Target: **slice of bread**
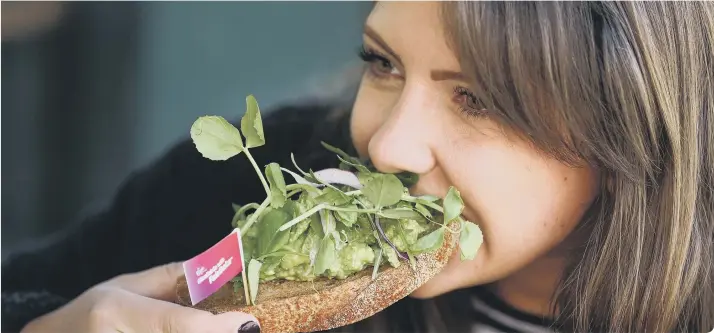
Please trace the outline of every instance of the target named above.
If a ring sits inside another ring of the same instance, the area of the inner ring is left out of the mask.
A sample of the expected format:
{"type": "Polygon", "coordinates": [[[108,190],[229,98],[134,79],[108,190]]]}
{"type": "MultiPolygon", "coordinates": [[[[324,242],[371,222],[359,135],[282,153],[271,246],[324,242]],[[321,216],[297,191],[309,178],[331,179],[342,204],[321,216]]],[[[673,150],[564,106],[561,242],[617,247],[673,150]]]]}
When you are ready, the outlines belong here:
{"type": "MultiPolygon", "coordinates": [[[[416,256],[416,270],[412,269],[408,262],[402,261],[400,266],[396,268],[386,265],[381,267],[376,279],[372,279],[372,266],[344,280],[321,279],[310,282],[282,281],[260,282],[256,305],[246,306],[243,291],[235,292],[231,283],[225,285],[220,290],[196,305],[195,308],[205,310],[216,314],[231,311],[238,311],[252,314],[259,320],[262,333],[289,333],[322,331],[351,324],[371,316],[408,295],[442,270],[456,248],[458,235],[447,231],[442,247],[432,252],[416,256]]],[[[185,278],[180,277],[177,284],[178,303],[185,306],[191,306],[188,290],[185,278]]]]}

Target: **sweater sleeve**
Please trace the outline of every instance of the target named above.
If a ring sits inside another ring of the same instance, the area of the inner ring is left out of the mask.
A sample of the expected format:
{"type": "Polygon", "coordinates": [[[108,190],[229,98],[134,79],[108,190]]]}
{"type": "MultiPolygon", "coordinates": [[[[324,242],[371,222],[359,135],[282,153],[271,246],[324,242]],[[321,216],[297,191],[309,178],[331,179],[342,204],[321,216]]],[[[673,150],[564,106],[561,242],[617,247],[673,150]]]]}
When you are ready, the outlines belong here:
{"type": "MultiPolygon", "coordinates": [[[[100,213],[76,224],[36,248],[12,253],[2,262],[2,331],[18,331],[28,322],[61,306],[92,286],[120,274],[138,271],[169,262],[185,260],[206,249],[231,231],[232,203],[262,202],[265,194],[253,166],[241,154],[225,162],[210,161],[200,155],[191,141],[186,139],[175,146],[153,164],[131,175],[121,187],[110,205],[100,213]]],[[[260,167],[274,161],[288,167],[292,152],[303,168],[318,168],[331,166],[331,156],[314,152],[320,150],[319,141],[332,141],[350,150],[346,113],[338,112],[341,116],[334,119],[332,110],[325,106],[282,107],[264,117],[265,146],[251,149],[251,153],[260,167]]]]}

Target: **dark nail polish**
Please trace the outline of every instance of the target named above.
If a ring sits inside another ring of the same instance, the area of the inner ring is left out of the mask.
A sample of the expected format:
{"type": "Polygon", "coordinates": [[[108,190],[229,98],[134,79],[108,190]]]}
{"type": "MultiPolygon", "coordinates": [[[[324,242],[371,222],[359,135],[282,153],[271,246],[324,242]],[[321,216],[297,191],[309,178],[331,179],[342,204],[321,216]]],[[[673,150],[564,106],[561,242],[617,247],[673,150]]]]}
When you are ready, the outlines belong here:
{"type": "Polygon", "coordinates": [[[249,321],[245,323],[239,328],[237,333],[258,333],[260,332],[260,328],[258,324],[253,321],[249,321]]]}

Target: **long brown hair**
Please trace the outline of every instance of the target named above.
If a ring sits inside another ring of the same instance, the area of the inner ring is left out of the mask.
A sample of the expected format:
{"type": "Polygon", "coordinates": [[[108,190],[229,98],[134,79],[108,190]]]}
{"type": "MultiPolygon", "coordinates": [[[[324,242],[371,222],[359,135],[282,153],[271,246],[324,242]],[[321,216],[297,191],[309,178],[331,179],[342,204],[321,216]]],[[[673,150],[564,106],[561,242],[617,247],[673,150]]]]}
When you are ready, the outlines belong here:
{"type": "Polygon", "coordinates": [[[698,2],[446,2],[442,8],[448,38],[462,63],[463,70],[471,75],[476,94],[501,123],[549,154],[571,164],[585,163],[598,169],[603,178],[602,191],[581,224],[589,233],[587,242],[574,254],[555,298],[554,316],[564,327],[574,331],[657,332],[680,330],[708,331],[714,327],[714,89],[714,4],[698,2]]]}

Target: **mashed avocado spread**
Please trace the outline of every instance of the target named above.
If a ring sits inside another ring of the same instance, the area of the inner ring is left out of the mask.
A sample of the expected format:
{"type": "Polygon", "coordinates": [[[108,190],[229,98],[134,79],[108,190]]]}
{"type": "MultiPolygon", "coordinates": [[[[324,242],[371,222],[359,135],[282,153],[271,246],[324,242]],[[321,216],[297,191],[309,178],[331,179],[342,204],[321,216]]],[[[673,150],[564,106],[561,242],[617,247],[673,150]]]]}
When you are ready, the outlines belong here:
{"type": "MultiPolygon", "coordinates": [[[[333,214],[333,212],[325,212],[310,217],[293,226],[285,237],[285,243],[278,248],[271,249],[273,254],[265,253],[266,246],[261,246],[258,228],[252,228],[243,236],[243,245],[247,260],[257,258],[263,259],[260,274],[260,280],[265,281],[280,279],[302,281],[310,281],[319,276],[342,279],[373,265],[378,254],[382,255],[382,262],[397,268],[400,264],[396,251],[383,240],[378,240],[379,233],[372,228],[375,222],[379,223],[385,235],[400,252],[409,252],[409,246],[415,244],[419,236],[434,228],[428,225],[426,219],[398,219],[382,218],[377,221],[366,215],[358,215],[353,222],[341,214],[333,214]],[[333,237],[322,250],[326,252],[325,247],[334,247],[334,259],[329,262],[322,274],[317,274],[314,265],[327,230],[333,237]]],[[[305,202],[310,198],[305,194],[295,202],[288,203],[277,211],[269,207],[257,224],[268,223],[267,219],[278,218],[286,221],[306,212],[305,202]]],[[[234,225],[240,228],[246,223],[244,219],[234,225]]]]}

